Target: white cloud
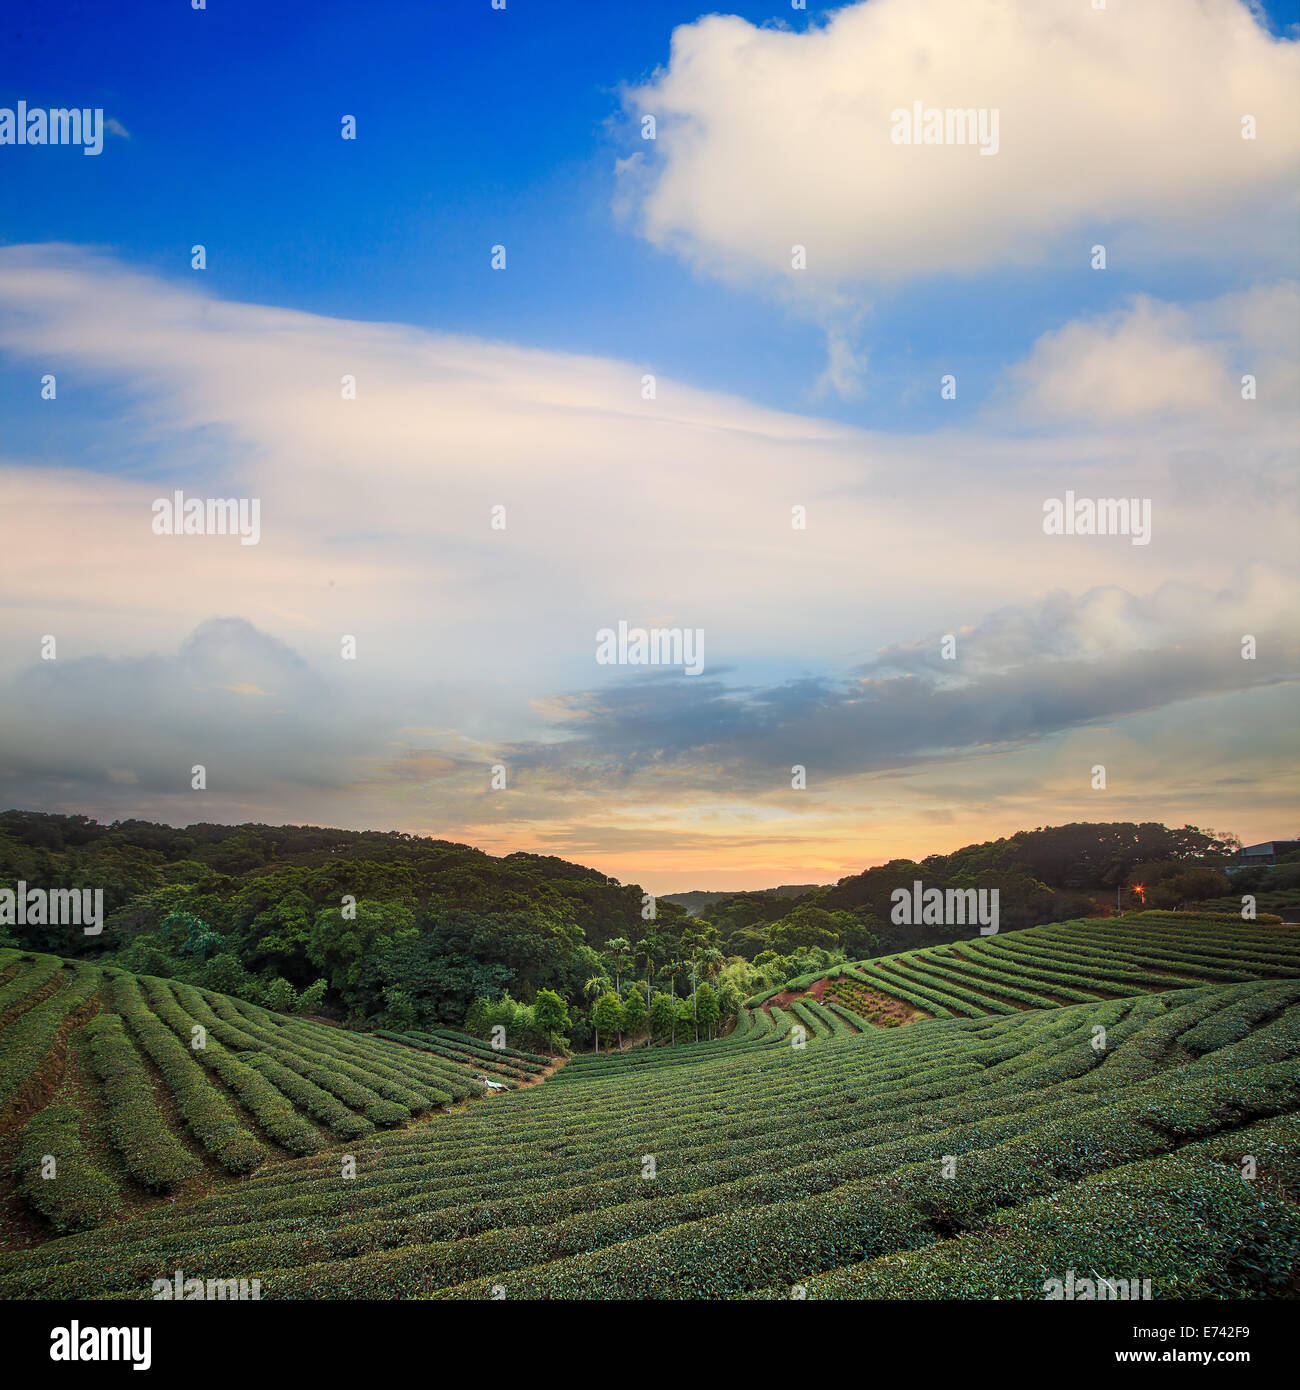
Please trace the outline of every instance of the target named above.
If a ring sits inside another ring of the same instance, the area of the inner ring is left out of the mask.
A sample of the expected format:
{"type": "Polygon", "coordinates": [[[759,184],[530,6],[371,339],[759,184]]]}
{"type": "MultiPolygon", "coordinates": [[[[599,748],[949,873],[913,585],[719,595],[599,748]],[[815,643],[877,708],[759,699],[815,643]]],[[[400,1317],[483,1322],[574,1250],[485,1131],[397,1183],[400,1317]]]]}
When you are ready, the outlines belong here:
{"type": "Polygon", "coordinates": [[[1255,236],[1260,219],[1295,207],[1294,181],[1300,161],[1300,45],[1272,38],[1239,0],[1147,0],[1095,10],[1084,0],[874,0],[842,9],[803,33],[754,26],[738,17],[711,15],[675,30],[669,65],[628,97],[631,108],[658,118],[654,157],[624,170],[623,199],[639,196],[645,235],[716,274],[817,298],[848,282],[880,284],[912,276],[1026,265],[1054,254],[1084,265],[1088,245],[1107,227],[1158,229],[1165,253],[1192,227],[1222,256],[1255,236]],[[891,142],[891,111],[924,107],[998,110],[1000,152],[987,158],[971,147],[898,145],[891,142]],[[808,271],[790,272],[790,247],[807,246],[808,271]],[[1242,116],[1256,119],[1257,139],[1242,140],[1242,116]]]}
{"type": "Polygon", "coordinates": [[[1103,316],[1071,322],[1040,337],[1027,359],[1008,371],[1016,408],[1030,417],[1089,421],[1098,425],[1123,425],[1162,415],[1180,420],[1237,419],[1245,427],[1254,416],[1284,413],[1293,420],[1300,379],[1300,285],[1286,281],[1185,308],[1138,296],[1128,308],[1103,316]],[[1242,376],[1256,377],[1256,400],[1244,401],[1242,376]]]}
{"type": "Polygon", "coordinates": [[[1191,324],[1185,311],[1140,297],[1130,310],[1093,321],[1072,323],[1039,339],[1028,361],[1014,371],[1028,390],[1027,402],[1039,413],[1111,423],[1176,410],[1200,413],[1208,404],[1223,400],[1231,390],[1230,368],[1222,352],[1209,344],[1191,340],[1191,324]]]}

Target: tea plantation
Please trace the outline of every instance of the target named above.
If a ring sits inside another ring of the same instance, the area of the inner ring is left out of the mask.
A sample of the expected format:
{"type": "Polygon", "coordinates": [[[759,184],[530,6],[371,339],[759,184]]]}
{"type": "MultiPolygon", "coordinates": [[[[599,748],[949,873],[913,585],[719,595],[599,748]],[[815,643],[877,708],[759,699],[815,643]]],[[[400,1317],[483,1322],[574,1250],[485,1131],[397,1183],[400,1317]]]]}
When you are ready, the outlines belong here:
{"type": "Polygon", "coordinates": [[[187,1194],[227,1175],[245,1175],[278,1158],[311,1154],[484,1093],[488,1080],[507,1089],[545,1074],[548,1060],[529,1053],[497,1052],[460,1034],[367,1037],[307,1019],[288,1017],[181,983],[6,949],[0,952],[0,1140],[20,1135],[8,1157],[10,1171],[30,1203],[55,1231],[85,1229],[147,1202],[149,1194],[187,1194]],[[47,1155],[55,1160],[52,1174],[42,1173],[47,1155]]]}
{"type": "MultiPolygon", "coordinates": [[[[1184,913],[1145,912],[1137,916],[1063,923],[903,953],[844,967],[830,983],[829,996],[853,999],[862,985],[874,995],[890,997],[934,1017],[977,1017],[1129,995],[1135,992],[1178,988],[1200,983],[1231,983],[1263,978],[1284,978],[1300,973],[1300,933],[1225,916],[1196,918],[1184,913]]],[[[791,981],[793,987],[813,984],[811,979],[791,981]]]]}
{"type": "Polygon", "coordinates": [[[0,953],[0,1138],[31,1228],[12,1217],[0,1268],[0,1298],[148,1297],[155,1278],[259,1278],[264,1298],[1042,1298],[1050,1281],[1079,1277],[1150,1280],[1154,1298],[1295,1297],[1300,1259],[1300,932],[1283,926],[1153,913],[1040,927],[861,963],[754,1002],[723,1041],[575,1057],[540,1083],[546,1060],[452,1034],[361,1036],[165,981],[0,953]],[[874,1026],[880,1000],[903,1002],[914,1022],[874,1026]],[[485,1089],[480,1076],[506,1085],[505,1093],[463,1104],[485,1089]],[[51,1155],[59,1176],[40,1176],[51,1155]]]}

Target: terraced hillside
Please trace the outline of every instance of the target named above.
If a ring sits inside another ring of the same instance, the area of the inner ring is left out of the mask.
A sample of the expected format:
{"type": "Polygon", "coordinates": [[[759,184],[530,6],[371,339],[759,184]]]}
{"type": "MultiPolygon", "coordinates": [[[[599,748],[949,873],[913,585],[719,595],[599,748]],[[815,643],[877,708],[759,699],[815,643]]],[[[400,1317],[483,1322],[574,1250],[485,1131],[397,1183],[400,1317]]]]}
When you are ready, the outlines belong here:
{"type": "Polygon", "coordinates": [[[308,1019],[291,1018],[181,983],[7,950],[0,952],[0,1140],[10,1173],[29,1203],[55,1230],[85,1229],[148,1203],[149,1195],[198,1193],[225,1175],[244,1175],[272,1160],[307,1155],[485,1093],[487,1080],[508,1088],[545,1073],[546,1059],[525,1053],[497,1052],[459,1034],[366,1037],[308,1019]],[[56,1159],[53,1178],[42,1173],[47,1155],[56,1159]]]}
{"type": "MultiPolygon", "coordinates": [[[[1197,918],[1188,914],[1150,912],[1113,919],[1085,919],[896,954],[844,967],[818,989],[823,1002],[837,999],[865,1014],[880,999],[899,1001],[919,1014],[934,1017],[978,1017],[1199,985],[1300,976],[1300,934],[1290,928],[1216,917],[1197,918]]],[[[805,987],[817,983],[811,977],[791,984],[805,987]]]]}
{"type": "MultiPolygon", "coordinates": [[[[1132,941],[1098,931],[1095,970],[1042,967],[1093,982],[1088,998],[1038,1007],[1009,1005],[887,1029],[812,998],[751,1010],[725,1042],[575,1058],[543,1083],[420,1125],[369,1133],[294,1160],[277,1161],[201,1197],[0,1256],[0,1298],[147,1296],[158,1278],[259,1278],[262,1298],[1044,1297],[1051,1280],[1079,1277],[1150,1280],[1154,1298],[1295,1296],[1300,1258],[1300,977],[1292,931],[1254,928],[1241,937],[1243,956],[1209,921],[1184,941],[1156,930],[1149,958],[1134,958],[1132,941]]],[[[1087,945],[1086,923],[1050,934],[1076,952],[1087,945]]],[[[1025,994],[1047,989],[1045,974],[1025,994]]]]}

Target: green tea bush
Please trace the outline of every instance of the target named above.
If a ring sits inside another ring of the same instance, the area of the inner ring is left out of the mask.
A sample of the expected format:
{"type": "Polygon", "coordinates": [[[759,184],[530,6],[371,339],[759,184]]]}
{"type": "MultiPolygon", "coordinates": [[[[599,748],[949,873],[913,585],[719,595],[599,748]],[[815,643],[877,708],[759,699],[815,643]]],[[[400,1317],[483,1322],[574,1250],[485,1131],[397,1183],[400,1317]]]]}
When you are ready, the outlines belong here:
{"type": "Polygon", "coordinates": [[[117,1203],[118,1193],[111,1179],[91,1162],[83,1149],[77,1112],[68,1106],[50,1106],[37,1113],[22,1132],[13,1166],[26,1201],[58,1231],[76,1231],[97,1225],[111,1214],[117,1203]]]}
{"type": "Polygon", "coordinates": [[[167,1191],[197,1174],[202,1167],[177,1138],[154,1102],[151,1080],[144,1063],[125,1030],[119,1015],[101,1012],[86,1028],[92,1069],[99,1080],[104,1101],[108,1130],[129,1174],[148,1189],[167,1191]]]}
{"type": "Polygon", "coordinates": [[[111,1001],[145,1051],[162,1072],[184,1121],[205,1149],[231,1173],[245,1173],[257,1167],[266,1158],[266,1151],[241,1124],[237,1115],[189,1049],[146,1005],[136,978],[123,973],[110,982],[111,1001]]]}

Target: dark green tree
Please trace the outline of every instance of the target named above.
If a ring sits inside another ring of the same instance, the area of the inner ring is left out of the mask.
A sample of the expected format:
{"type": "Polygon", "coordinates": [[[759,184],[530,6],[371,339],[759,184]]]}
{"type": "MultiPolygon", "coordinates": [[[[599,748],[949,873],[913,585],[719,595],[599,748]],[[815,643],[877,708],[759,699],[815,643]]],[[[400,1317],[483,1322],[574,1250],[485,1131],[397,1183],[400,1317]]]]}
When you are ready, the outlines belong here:
{"type": "Polygon", "coordinates": [[[676,1006],[671,996],[660,991],[654,991],[648,1015],[648,1025],[651,1036],[657,1038],[672,1038],[676,1016],[676,1006]]]}
{"type": "Polygon", "coordinates": [[[597,1000],[593,1013],[593,1025],[597,1032],[596,1050],[599,1051],[599,1034],[604,1033],[607,1039],[615,1033],[619,1034],[620,1042],[624,1019],[623,1005],[618,995],[610,991],[605,993],[597,1000]]]}
{"type": "Polygon", "coordinates": [[[571,1024],[567,1006],[562,998],[552,990],[542,989],[538,993],[533,1006],[535,1025],[547,1036],[550,1046],[550,1050],[553,1056],[555,1034],[565,1032],[570,1028],[571,1024]]]}
{"type": "Polygon", "coordinates": [[[646,1025],[648,1013],[646,1002],[640,990],[639,985],[633,984],[623,1000],[623,1026],[628,1035],[635,1037],[646,1025]]]}
{"type": "Polygon", "coordinates": [[[709,1039],[712,1040],[714,1028],[719,1021],[720,1013],[718,996],[708,983],[701,983],[696,990],[696,1015],[699,1023],[706,1027],[709,1039]]]}

